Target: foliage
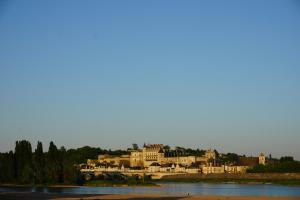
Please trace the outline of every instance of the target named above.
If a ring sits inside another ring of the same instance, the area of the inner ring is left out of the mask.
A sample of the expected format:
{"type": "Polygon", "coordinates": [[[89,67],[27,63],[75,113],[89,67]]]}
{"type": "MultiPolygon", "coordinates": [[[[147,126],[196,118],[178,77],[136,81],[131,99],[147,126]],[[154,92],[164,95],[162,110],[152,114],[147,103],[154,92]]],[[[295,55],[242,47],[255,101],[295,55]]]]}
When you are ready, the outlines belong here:
{"type": "Polygon", "coordinates": [[[290,162],[294,161],[294,158],[290,156],[283,156],[285,157],[281,157],[279,161],[281,162],[285,162],[289,161],[290,162]]]}
{"type": "Polygon", "coordinates": [[[233,165],[238,163],[239,159],[239,155],[234,153],[228,153],[226,154],[225,154],[219,157],[220,162],[223,164],[233,164],[233,165]]]}
{"type": "Polygon", "coordinates": [[[137,144],[133,143],[135,144],[132,144],[133,150],[138,150],[138,148],[139,148],[137,144]]]}
{"type": "Polygon", "coordinates": [[[171,149],[169,145],[165,145],[164,147],[163,145],[163,149],[166,151],[170,151],[170,149],[171,149]]]}
{"type": "Polygon", "coordinates": [[[299,161],[295,161],[292,159],[291,158],[293,157],[282,157],[279,162],[276,162],[264,165],[258,165],[252,168],[247,170],[247,172],[252,173],[269,173],[273,172],[282,173],[299,173],[300,171],[300,163],[299,161]]]}
{"type": "Polygon", "coordinates": [[[220,154],[219,153],[215,148],[214,151],[214,152],[216,156],[216,158],[219,158],[220,154]]]}
{"type": "Polygon", "coordinates": [[[15,152],[11,151],[8,153],[0,153],[0,183],[32,184],[77,184],[81,185],[84,183],[83,176],[78,169],[77,164],[86,163],[87,159],[96,159],[99,154],[105,154],[116,155],[116,156],[129,153],[127,151],[119,150],[111,151],[113,150],[102,150],[104,149],[85,146],[80,148],[67,150],[63,147],[58,149],[54,142],[50,142],[48,152],[44,152],[42,143],[38,142],[35,150],[33,153],[30,142],[25,140],[17,141],[15,145],[15,152]]]}
{"type": "Polygon", "coordinates": [[[37,148],[36,148],[33,156],[34,160],[33,162],[35,175],[35,183],[40,184],[45,183],[46,181],[46,177],[45,175],[46,171],[45,166],[46,168],[46,160],[45,156],[43,152],[43,148],[42,143],[38,141],[37,148]]]}
{"type": "Polygon", "coordinates": [[[14,180],[15,176],[15,167],[14,154],[11,150],[9,153],[6,153],[0,154],[0,182],[8,182],[14,180]]]}
{"type": "MultiPolygon", "coordinates": [[[[80,185],[84,184],[84,177],[80,172],[77,164],[86,163],[87,159],[96,159],[99,154],[105,154],[116,155],[116,156],[129,153],[127,151],[119,150],[111,151],[113,150],[104,150],[104,149],[85,146],[81,148],[67,150],[63,147],[58,149],[54,142],[50,142],[49,148],[47,152],[44,152],[42,143],[38,141],[36,149],[32,153],[32,148],[30,142],[25,140],[21,141],[16,141],[15,146],[15,152],[11,151],[7,153],[0,153],[0,183],[32,184],[76,184],[80,185]]],[[[293,157],[285,156],[278,160],[272,159],[275,162],[270,162],[266,165],[258,165],[251,169],[249,169],[249,172],[300,172],[300,161],[294,161],[293,157]]],[[[177,152],[186,155],[201,156],[205,154],[204,150],[178,147],[177,152]]],[[[220,162],[232,163],[236,163],[238,159],[238,155],[233,153],[229,153],[219,157],[220,162]]],[[[135,184],[135,182],[139,182],[142,180],[128,179],[126,183],[135,184]]],[[[167,145],[165,149],[169,149],[167,145]]]]}
{"type": "Polygon", "coordinates": [[[29,142],[25,140],[21,140],[23,141],[18,141],[16,142],[15,151],[15,174],[18,182],[23,183],[33,183],[33,178],[32,173],[33,175],[32,156],[32,150],[30,142],[29,142]]]}
{"type": "Polygon", "coordinates": [[[203,156],[205,154],[205,150],[195,149],[180,147],[176,147],[177,154],[178,152],[180,155],[193,156],[203,156]]]}

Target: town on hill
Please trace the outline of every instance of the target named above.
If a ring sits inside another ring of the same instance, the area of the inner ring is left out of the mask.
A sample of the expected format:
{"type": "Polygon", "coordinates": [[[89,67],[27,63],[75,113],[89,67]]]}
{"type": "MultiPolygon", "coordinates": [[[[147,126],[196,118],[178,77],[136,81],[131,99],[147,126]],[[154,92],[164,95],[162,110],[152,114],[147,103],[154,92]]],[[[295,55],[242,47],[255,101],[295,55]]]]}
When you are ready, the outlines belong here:
{"type": "Polygon", "coordinates": [[[97,175],[110,172],[119,172],[128,175],[141,175],[146,174],[158,179],[164,176],[169,175],[192,173],[201,173],[205,174],[218,173],[245,173],[252,167],[259,165],[264,165],[268,162],[272,162],[272,158],[267,159],[262,152],[256,157],[252,157],[240,156],[234,153],[222,154],[215,150],[193,150],[180,147],[176,147],[172,149],[167,145],[159,144],[144,144],[142,148],[138,148],[138,145],[133,144],[133,148],[129,148],[127,154],[119,155],[100,154],[97,159],[88,159],[86,164],[81,164],[80,167],[82,173],[92,173],[97,176],[97,175]]]}
{"type": "MultiPolygon", "coordinates": [[[[110,180],[114,177],[121,178],[120,184],[131,182],[134,184],[139,183],[135,177],[142,178],[159,179],[171,176],[197,177],[211,175],[233,175],[239,178],[246,175],[255,174],[251,179],[256,179],[267,175],[268,181],[271,173],[277,173],[275,178],[287,179],[281,176],[287,173],[292,174],[296,174],[300,172],[300,162],[295,160],[290,156],[286,156],[279,158],[274,158],[270,155],[266,157],[261,153],[257,157],[241,155],[234,153],[221,153],[216,150],[205,150],[180,147],[169,148],[171,146],[160,144],[144,144],[141,149],[135,144],[126,150],[109,150],[93,147],[86,146],[75,149],[67,149],[63,146],[59,148],[51,141],[48,150],[44,152],[42,142],[37,142],[37,147],[33,150],[30,142],[25,140],[16,141],[14,151],[0,153],[0,184],[33,184],[37,185],[50,184],[62,184],[81,185],[86,183],[90,180],[110,180]]],[[[299,180],[300,178],[290,177],[286,177],[299,180]]]]}

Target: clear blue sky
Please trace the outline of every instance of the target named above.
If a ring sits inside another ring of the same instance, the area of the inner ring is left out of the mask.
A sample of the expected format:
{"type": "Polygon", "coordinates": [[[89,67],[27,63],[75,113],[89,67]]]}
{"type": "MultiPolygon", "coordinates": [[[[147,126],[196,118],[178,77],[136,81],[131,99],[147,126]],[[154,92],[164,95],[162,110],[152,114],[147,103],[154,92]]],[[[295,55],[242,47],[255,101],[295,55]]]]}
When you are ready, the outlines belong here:
{"type": "Polygon", "coordinates": [[[300,160],[300,2],[296,0],[244,1],[68,1],[4,1],[0,2],[0,151],[7,151],[14,148],[15,140],[26,139],[31,140],[35,149],[37,140],[42,141],[46,148],[52,139],[58,146],[64,145],[68,148],[86,145],[108,148],[126,148],[133,143],[162,143],[197,148],[215,148],[222,152],[236,152],[249,155],[256,155],[260,152],[271,153],[275,156],[292,155],[300,160]]]}

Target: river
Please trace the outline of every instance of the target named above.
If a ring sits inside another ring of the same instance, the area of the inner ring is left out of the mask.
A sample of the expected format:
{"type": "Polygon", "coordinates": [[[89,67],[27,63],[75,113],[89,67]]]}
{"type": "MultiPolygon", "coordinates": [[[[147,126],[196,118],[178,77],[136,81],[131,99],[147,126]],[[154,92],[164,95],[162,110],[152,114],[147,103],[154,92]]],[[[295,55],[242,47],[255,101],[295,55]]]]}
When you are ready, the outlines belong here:
{"type": "Polygon", "coordinates": [[[271,196],[294,197],[300,197],[300,186],[287,186],[268,184],[240,184],[228,183],[224,184],[206,183],[159,183],[160,187],[76,187],[72,188],[58,187],[0,187],[0,192],[40,192],[49,193],[82,194],[147,194],[170,195],[185,195],[189,193],[191,195],[213,195],[236,196],[271,196]]]}

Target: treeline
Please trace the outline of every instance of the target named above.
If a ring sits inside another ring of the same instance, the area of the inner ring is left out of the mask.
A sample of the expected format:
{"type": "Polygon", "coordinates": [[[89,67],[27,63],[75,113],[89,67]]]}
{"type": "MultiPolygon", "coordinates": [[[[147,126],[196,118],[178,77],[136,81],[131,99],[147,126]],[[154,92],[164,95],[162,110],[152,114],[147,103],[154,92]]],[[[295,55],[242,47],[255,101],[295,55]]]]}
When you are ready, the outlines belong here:
{"type": "Polygon", "coordinates": [[[279,158],[281,159],[271,159],[273,160],[266,163],[268,164],[264,165],[257,165],[247,170],[248,173],[300,173],[300,162],[293,159],[293,157],[287,156],[283,157],[279,158]]]}
{"type": "Polygon", "coordinates": [[[114,151],[108,150],[104,150],[100,148],[95,148],[87,146],[80,148],[67,150],[63,147],[59,148],[52,142],[50,142],[48,151],[44,153],[42,143],[38,142],[36,147],[33,152],[31,142],[24,140],[15,142],[15,150],[7,153],[0,153],[0,183],[29,184],[80,184],[82,181],[82,177],[76,164],[85,163],[89,158],[96,159],[99,154],[106,154],[117,155],[126,154],[126,151],[118,150],[114,151]]]}
{"type": "MultiPolygon", "coordinates": [[[[186,148],[177,146],[175,147],[175,151],[178,155],[189,156],[202,156],[204,155],[206,151],[202,149],[196,149],[186,148]]],[[[166,152],[171,151],[170,149],[172,149],[167,145],[163,147],[166,152]]]]}

